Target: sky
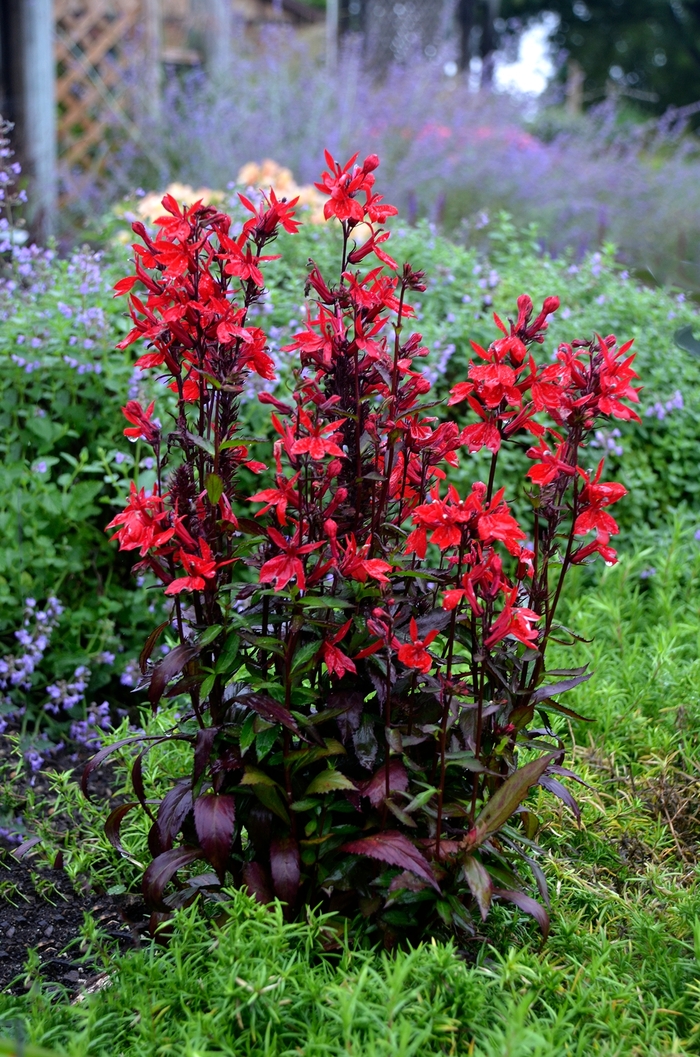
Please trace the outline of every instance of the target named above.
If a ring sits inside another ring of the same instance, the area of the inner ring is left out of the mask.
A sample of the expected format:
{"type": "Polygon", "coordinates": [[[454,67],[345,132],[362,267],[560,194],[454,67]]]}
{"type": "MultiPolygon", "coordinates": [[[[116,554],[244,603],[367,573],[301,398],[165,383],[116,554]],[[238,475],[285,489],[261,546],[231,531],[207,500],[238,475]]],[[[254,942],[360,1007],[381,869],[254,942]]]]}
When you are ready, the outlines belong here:
{"type": "Polygon", "coordinates": [[[520,40],[518,60],[514,62],[497,61],[494,78],[496,87],[503,91],[540,95],[554,72],[554,65],[551,58],[549,45],[547,39],[553,27],[552,20],[556,23],[558,16],[547,13],[542,19],[524,31],[520,40]]]}

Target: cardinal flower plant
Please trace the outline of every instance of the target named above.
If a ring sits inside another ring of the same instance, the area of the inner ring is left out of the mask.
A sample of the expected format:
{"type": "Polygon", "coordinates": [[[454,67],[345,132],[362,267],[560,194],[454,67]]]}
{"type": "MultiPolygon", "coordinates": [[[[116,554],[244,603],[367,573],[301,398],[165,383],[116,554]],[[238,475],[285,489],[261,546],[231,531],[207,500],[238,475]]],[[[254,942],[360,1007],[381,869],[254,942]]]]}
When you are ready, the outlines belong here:
{"type": "MultiPolygon", "coordinates": [[[[164,697],[186,701],[177,728],[145,741],[132,772],[137,800],[112,811],[106,830],[118,847],[120,821],[139,802],[152,819],[144,893],[160,913],[223,883],[246,886],[259,901],[284,900],[290,914],[318,903],[349,918],[361,913],[391,938],[446,927],[474,935],[495,898],[512,901],[548,928],[546,887],[534,840],[539,823],[527,794],[542,785],[576,812],[556,716],[573,716],[556,698],[589,677],[585,669],[546,671],[546,647],[552,634],[563,635],[555,616],[568,569],[597,555],[612,564],[617,525],[609,509],[626,491],[602,479],[603,464],[588,465],[585,443],[603,419],[635,419],[632,354],[612,336],[576,339],[537,359],[559,299],[548,296],[538,314],[525,294],[509,322],[495,316],[495,340],[487,349],[474,344],[465,379],[452,388],[447,409],[436,404],[421,368],[421,335],[411,330],[414,294],[426,290],[423,273],[390,257],[384,221],[397,212],[375,192],[376,155],[341,166],[329,155],[319,188],[327,197],[324,214],[338,229],[338,269],[331,277],[309,261],[307,322],[286,349],[291,365],[288,393],[262,393],[275,439],[264,463],[254,460],[238,414],[248,373],[275,381],[264,332],[249,316],[264,291],[262,269],[280,227],[295,233],[294,202],[241,199],[251,218],[236,232],[229,216],[198,203],[185,210],[167,195],[155,237],[136,222],[135,272],[117,284],[116,294],[129,294],[133,328],[121,346],[145,342],[137,366],[167,377],[177,408],[167,429],[158,422],[154,405],[126,404],[126,436],[152,447],[158,481],[150,491],[133,487],[127,506],[109,525],[123,550],[138,551],[138,569],[154,574],[172,605],[172,623],[154,629],[141,653],[141,672],[154,711],[164,697]],[[192,764],[156,806],[145,794],[142,763],[151,747],[174,738],[190,745],[192,764]],[[523,486],[533,509],[527,533],[512,514],[498,479],[499,453],[505,444],[523,445],[532,463],[523,486]],[[489,477],[462,493],[449,481],[453,467],[484,447],[491,453],[489,477]],[[151,660],[158,636],[168,629],[178,642],[157,664],[151,660]],[[258,491],[242,488],[241,467],[263,475],[258,491]],[[542,901],[527,894],[534,879],[542,901]]],[[[113,749],[112,744],[90,762],[83,778],[113,749]]]]}

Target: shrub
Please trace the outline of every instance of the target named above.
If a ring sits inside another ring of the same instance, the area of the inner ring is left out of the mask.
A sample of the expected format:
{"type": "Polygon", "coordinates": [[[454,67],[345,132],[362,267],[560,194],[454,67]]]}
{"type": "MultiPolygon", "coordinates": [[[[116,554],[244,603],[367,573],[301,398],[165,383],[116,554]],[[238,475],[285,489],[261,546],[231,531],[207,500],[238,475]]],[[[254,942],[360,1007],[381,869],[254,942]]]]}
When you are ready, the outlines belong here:
{"type": "MultiPolygon", "coordinates": [[[[677,109],[658,121],[634,122],[611,102],[575,120],[540,100],[535,110],[504,94],[471,91],[467,78],[444,76],[444,56],[432,63],[418,58],[390,67],[380,82],[364,63],[359,49],[345,49],[332,71],[295,35],[266,30],[266,40],[253,50],[239,46],[232,68],[236,82],[208,78],[200,71],[168,77],[157,124],[141,124],[141,142],[128,140],[110,168],[111,180],[102,190],[102,207],[123,192],[125,186],[163,187],[172,179],[225,188],[244,163],[269,157],[291,168],[302,181],[311,180],[325,144],[343,156],[358,144],[383,156],[386,188],[411,222],[423,216],[441,225],[448,236],[459,236],[462,219],[506,209],[524,226],[536,221],[546,250],[558,256],[572,249],[578,258],[612,240],[628,267],[643,267],[698,288],[700,282],[697,134],[685,132],[686,115],[677,109]]],[[[91,217],[101,212],[82,193],[75,204],[91,217]]]]}
{"type": "MultiPolygon", "coordinates": [[[[133,327],[120,348],[144,338],[149,344],[136,366],[165,372],[176,401],[169,431],[155,417],[155,404],[126,403],[127,435],[153,448],[156,478],[153,489],[131,487],[129,503],[109,524],[122,548],[139,552],[141,570],[153,573],[173,602],[173,613],[149,637],[139,659],[153,709],[165,696],[187,695],[190,703],[178,727],[165,737],[134,734],[127,743],[145,744],[132,771],[137,800],[114,808],[105,828],[117,844],[122,819],[139,803],[153,819],[143,892],[158,911],[185,904],[230,875],[263,902],[282,898],[291,914],[304,903],[369,917],[393,943],[401,930],[447,927],[473,934],[472,907],[486,917],[494,897],[511,900],[548,928],[546,910],[525,893],[518,869],[529,865],[546,899],[544,876],[531,855],[539,820],[522,802],[537,782],[577,810],[562,781],[564,746],[547,717],[567,711],[553,699],[589,678],[584,669],[546,671],[545,655],[567,571],[597,554],[615,563],[610,537],[619,530],[608,510],[626,491],[582,464],[581,451],[602,419],[635,420],[631,346],[597,336],[560,345],[553,360],[538,366],[531,351],[542,343],[559,298],[548,296],[536,318],[528,295],[518,297],[517,316],[486,349],[473,342],[476,359],[450,393],[450,405],[469,404],[472,421],[461,430],[452,420],[436,425],[430,382],[414,363],[427,352],[418,333],[405,333],[414,312],[408,298],[425,289],[424,274],[389,257],[383,222],[397,211],[373,191],[377,156],[341,167],[329,154],[319,187],[327,197],[325,216],[340,221],[342,248],[334,280],[310,260],[307,289],[313,292],[309,321],[284,350],[295,357],[289,401],[263,391],[258,400],[273,409],[275,479],[247,500],[264,506],[251,518],[238,473],[266,471],[252,456],[237,413],[249,372],[274,379],[264,331],[247,317],[264,292],[261,268],[280,227],[295,234],[294,202],[241,199],[252,215],[235,235],[229,215],[197,203],[184,210],[167,195],[155,238],[136,221],[135,273],[116,283],[117,294],[130,294],[133,327]],[[191,745],[193,764],[151,814],[142,779],[143,758],[152,746],[172,739],[191,745]],[[501,447],[515,441],[527,445],[533,541],[513,518],[497,480],[501,447]],[[475,482],[466,496],[445,482],[463,449],[491,452],[488,483],[475,482]],[[168,881],[198,859],[214,868],[165,898],[168,881]],[[171,624],[178,644],[156,665],[149,661],[159,637],[171,624]]],[[[84,772],[88,776],[123,740],[99,752],[84,772]]]]}

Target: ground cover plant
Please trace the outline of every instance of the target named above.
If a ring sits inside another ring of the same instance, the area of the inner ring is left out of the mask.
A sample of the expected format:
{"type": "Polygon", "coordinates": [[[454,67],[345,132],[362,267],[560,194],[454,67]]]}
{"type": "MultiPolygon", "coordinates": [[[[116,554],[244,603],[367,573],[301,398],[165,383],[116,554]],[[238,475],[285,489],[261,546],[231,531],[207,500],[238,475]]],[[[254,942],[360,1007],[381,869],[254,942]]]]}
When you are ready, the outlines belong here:
{"type": "MultiPolygon", "coordinates": [[[[374,189],[377,156],[341,165],[326,152],[327,169],[317,186],[326,196],[325,217],[340,221],[339,263],[332,279],[310,260],[307,287],[315,292],[307,324],[284,350],[296,356],[289,402],[263,391],[258,400],[273,407],[275,481],[246,500],[264,506],[251,518],[237,478],[239,466],[260,473],[237,418],[248,371],[272,381],[265,331],[247,320],[248,309],[263,295],[262,265],[279,226],[295,233],[294,202],[241,200],[252,216],[234,236],[229,216],[197,202],[185,210],[167,195],[155,239],[136,221],[135,273],[116,283],[117,294],[129,294],[133,328],[120,345],[148,341],[137,367],[166,373],[177,399],[169,431],[155,417],[155,404],[126,403],[127,435],[152,447],[157,481],[150,492],[132,485],[128,505],[109,525],[124,550],[136,550],[175,603],[170,617],[150,634],[139,661],[153,709],[166,693],[190,697],[182,722],[164,737],[189,743],[194,761],[153,812],[145,800],[142,761],[159,738],[135,734],[129,742],[144,743],[133,772],[137,801],[116,807],[106,826],[116,843],[125,813],[140,804],[152,819],[144,894],[156,911],[187,904],[212,885],[207,874],[167,897],[165,888],[181,869],[203,859],[223,885],[229,874],[264,903],[276,896],[295,909],[320,902],[352,918],[359,912],[379,925],[389,946],[403,933],[448,928],[475,934],[472,906],[486,919],[494,898],[508,899],[535,916],[547,934],[547,911],[525,893],[519,869],[528,866],[547,900],[545,879],[533,856],[538,819],[521,805],[537,782],[576,809],[562,777],[576,777],[563,766],[564,746],[547,719],[548,712],[570,714],[554,698],[590,678],[584,668],[545,668],[547,641],[561,632],[556,613],[567,571],[596,555],[617,561],[609,540],[619,529],[607,508],[625,496],[623,485],[601,480],[604,458],[587,470],[585,446],[603,420],[636,420],[632,345],[596,335],[560,345],[552,361],[538,364],[533,355],[560,300],[550,295],[535,317],[531,298],[521,294],[509,326],[494,317],[500,336],[486,349],[472,342],[475,359],[450,393],[450,405],[467,402],[475,419],[461,430],[453,420],[436,424],[429,382],[413,362],[426,352],[419,333],[403,333],[415,311],[407,298],[425,288],[423,273],[388,256],[385,220],[396,212],[374,189]],[[525,440],[532,515],[532,543],[509,510],[497,472],[500,448],[525,440]],[[468,494],[440,487],[461,450],[491,452],[488,482],[474,481],[468,494]],[[171,622],[177,641],[163,661],[149,663],[156,640],[171,622]]],[[[106,757],[112,747],[97,753],[83,779],[106,757]]]]}
{"type": "MultiPolygon", "coordinates": [[[[329,955],[326,948],[338,935],[335,922],[313,917],[309,924],[285,924],[282,907],[262,908],[240,893],[231,895],[227,915],[203,938],[202,910],[193,907],[176,913],[169,949],[155,944],[119,960],[103,937],[104,967],[112,985],[71,1007],[68,993],[56,995],[34,963],[28,994],[0,997],[0,1037],[25,1039],[61,1055],[151,1054],[161,1047],[194,1055],[295,1053],[300,1044],[310,1053],[446,1053],[498,1057],[506,1052],[522,1057],[698,1053],[698,922],[700,907],[695,865],[700,829],[697,822],[698,610],[700,603],[700,552],[690,523],[681,521],[659,546],[628,555],[614,568],[582,570],[564,595],[564,614],[590,642],[577,644],[577,659],[597,670],[591,681],[571,692],[571,707],[588,713],[590,724],[574,721],[576,768],[592,788],[580,790],[581,828],[542,789],[538,806],[546,820],[543,867],[552,891],[553,929],[544,948],[525,917],[514,932],[511,913],[501,906],[484,930],[489,939],[475,966],[457,955],[452,945],[423,943],[414,951],[380,954],[358,941],[329,955]]],[[[88,804],[81,828],[46,840],[49,856],[61,849],[85,876],[99,859],[103,885],[124,880],[123,863],[102,832],[102,806],[88,804]]],[[[123,842],[131,854],[147,856],[147,825],[134,814],[123,842]]],[[[81,803],[75,782],[68,796],[81,803]]],[[[154,734],[163,717],[152,719],[154,734]]]]}

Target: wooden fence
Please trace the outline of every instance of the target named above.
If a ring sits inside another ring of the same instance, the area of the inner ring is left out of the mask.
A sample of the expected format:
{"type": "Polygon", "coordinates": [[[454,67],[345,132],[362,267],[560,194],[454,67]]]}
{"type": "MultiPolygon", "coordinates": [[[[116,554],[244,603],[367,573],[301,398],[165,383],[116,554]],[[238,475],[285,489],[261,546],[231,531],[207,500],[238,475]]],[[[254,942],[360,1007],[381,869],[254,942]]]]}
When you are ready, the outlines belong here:
{"type": "Polygon", "coordinates": [[[234,24],[246,34],[262,23],[272,21],[303,25],[323,21],[323,13],[297,0],[54,0],[55,56],[57,65],[56,96],[58,108],[58,161],[63,180],[63,200],[82,195],[91,182],[109,167],[114,182],[114,145],[131,138],[138,152],[148,158],[148,143],[144,141],[139,119],[150,110],[152,119],[157,113],[163,65],[191,65],[206,63],[208,52],[215,68],[220,68],[222,58],[228,58],[230,40],[225,39],[234,24]]]}

